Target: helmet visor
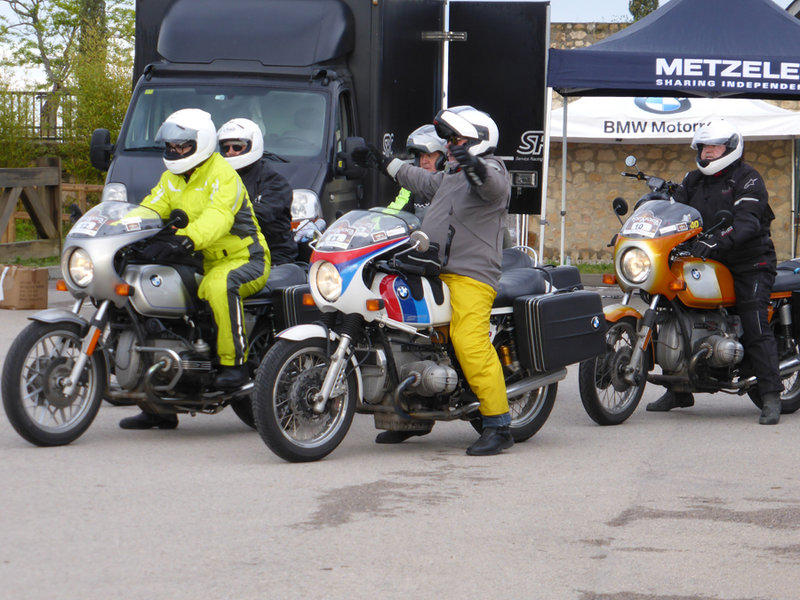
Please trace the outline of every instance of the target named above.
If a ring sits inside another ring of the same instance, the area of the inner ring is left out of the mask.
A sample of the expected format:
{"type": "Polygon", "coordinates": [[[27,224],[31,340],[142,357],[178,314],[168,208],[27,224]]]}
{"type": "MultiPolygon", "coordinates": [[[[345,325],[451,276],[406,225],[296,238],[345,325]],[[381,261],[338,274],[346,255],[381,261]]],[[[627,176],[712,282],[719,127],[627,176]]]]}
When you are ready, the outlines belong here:
{"type": "Polygon", "coordinates": [[[198,137],[198,132],[196,129],[184,127],[172,122],[166,122],[159,128],[154,141],[157,143],[168,143],[178,145],[182,145],[188,142],[197,141],[198,137]]]}

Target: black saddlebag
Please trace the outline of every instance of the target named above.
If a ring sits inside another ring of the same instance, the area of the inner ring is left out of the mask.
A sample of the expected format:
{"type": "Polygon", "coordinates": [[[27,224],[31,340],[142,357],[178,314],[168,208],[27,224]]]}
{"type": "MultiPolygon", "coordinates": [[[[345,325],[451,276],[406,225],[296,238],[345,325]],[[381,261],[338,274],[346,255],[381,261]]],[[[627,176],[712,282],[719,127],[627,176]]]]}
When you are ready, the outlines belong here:
{"type": "Polygon", "coordinates": [[[513,304],[519,358],[522,365],[534,371],[551,371],[595,356],[606,351],[604,314],[600,295],[587,289],[543,295],[518,297],[513,304]]]}
{"type": "Polygon", "coordinates": [[[321,311],[315,306],[307,306],[302,303],[303,295],[310,292],[310,288],[309,284],[289,286],[276,291],[280,294],[275,300],[276,320],[279,322],[276,324],[278,329],[287,328],[295,325],[311,323],[317,320],[321,317],[321,311]]]}

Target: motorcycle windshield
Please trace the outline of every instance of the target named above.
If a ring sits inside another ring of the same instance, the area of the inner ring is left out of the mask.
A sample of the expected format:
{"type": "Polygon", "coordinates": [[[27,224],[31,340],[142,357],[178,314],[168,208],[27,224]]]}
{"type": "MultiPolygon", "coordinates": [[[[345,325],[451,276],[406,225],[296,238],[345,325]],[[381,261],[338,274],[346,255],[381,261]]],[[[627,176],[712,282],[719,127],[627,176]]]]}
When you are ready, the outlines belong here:
{"type": "Polygon", "coordinates": [[[146,230],[159,229],[164,225],[160,215],[152,209],[136,204],[120,202],[101,202],[83,215],[68,232],[67,239],[72,238],[101,237],[118,235],[146,230]]]}
{"type": "Polygon", "coordinates": [[[335,252],[362,248],[409,236],[410,233],[418,229],[420,225],[419,219],[410,212],[383,208],[375,208],[368,210],[353,210],[336,220],[324,233],[315,246],[315,251],[328,252],[335,252]]]}
{"type": "Polygon", "coordinates": [[[695,209],[687,205],[666,200],[651,200],[640,205],[624,224],[621,235],[628,238],[660,238],[703,226],[700,213],[695,209]]]}

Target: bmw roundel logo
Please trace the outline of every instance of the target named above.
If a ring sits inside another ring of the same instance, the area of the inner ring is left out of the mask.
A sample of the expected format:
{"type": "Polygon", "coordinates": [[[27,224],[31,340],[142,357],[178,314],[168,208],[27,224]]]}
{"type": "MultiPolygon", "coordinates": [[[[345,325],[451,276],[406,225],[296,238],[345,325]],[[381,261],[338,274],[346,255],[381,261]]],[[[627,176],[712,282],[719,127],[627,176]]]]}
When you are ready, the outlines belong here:
{"type": "Polygon", "coordinates": [[[690,273],[693,279],[698,280],[700,279],[702,275],[699,269],[693,268],[690,273]]]}
{"type": "Polygon", "coordinates": [[[591,324],[592,328],[596,330],[599,329],[600,325],[600,321],[599,317],[595,315],[596,316],[593,316],[591,320],[591,324]]]}
{"type": "Polygon", "coordinates": [[[397,287],[397,294],[399,298],[403,300],[407,298],[409,294],[409,288],[405,286],[402,285],[397,287]]]}
{"type": "Polygon", "coordinates": [[[150,282],[152,286],[157,288],[161,286],[163,282],[163,281],[160,275],[155,274],[150,277],[150,282]]]}
{"type": "Polygon", "coordinates": [[[691,107],[691,101],[687,98],[638,97],[634,99],[634,104],[639,108],[647,112],[658,114],[673,114],[688,111],[691,107]]]}

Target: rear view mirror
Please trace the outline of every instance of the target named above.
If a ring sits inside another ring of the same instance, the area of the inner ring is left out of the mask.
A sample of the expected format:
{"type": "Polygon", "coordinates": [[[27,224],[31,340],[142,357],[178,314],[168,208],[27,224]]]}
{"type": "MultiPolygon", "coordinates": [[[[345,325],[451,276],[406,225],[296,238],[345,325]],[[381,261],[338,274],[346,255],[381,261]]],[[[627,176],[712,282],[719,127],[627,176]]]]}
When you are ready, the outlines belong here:
{"type": "Polygon", "coordinates": [[[615,214],[619,216],[623,216],[627,213],[629,208],[626,200],[621,197],[616,197],[612,202],[612,207],[615,214]]]}
{"type": "Polygon", "coordinates": [[[109,129],[100,129],[93,130],[90,145],[90,162],[95,168],[101,171],[107,171],[110,165],[113,146],[112,147],[109,129]]]}
{"type": "Polygon", "coordinates": [[[336,169],[337,175],[344,176],[347,180],[359,179],[364,176],[366,169],[357,165],[353,164],[351,154],[354,148],[365,145],[365,141],[362,137],[349,137],[344,140],[344,148],[342,152],[337,153],[336,162],[336,169]]]}

